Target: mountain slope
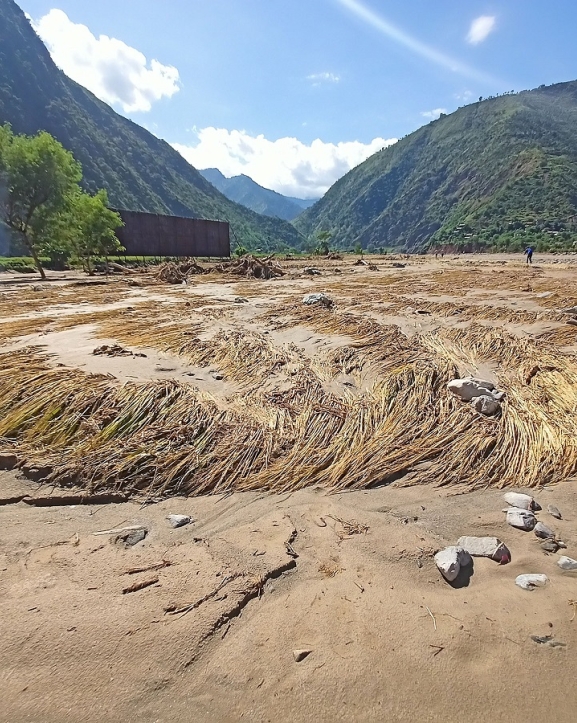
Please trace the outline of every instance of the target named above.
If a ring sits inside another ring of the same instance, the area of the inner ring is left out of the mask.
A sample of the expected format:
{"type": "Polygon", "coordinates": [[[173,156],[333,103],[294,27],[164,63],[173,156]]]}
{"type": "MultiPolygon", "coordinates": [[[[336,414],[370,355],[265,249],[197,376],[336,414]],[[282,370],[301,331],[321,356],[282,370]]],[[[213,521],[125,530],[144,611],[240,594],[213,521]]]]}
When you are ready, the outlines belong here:
{"type": "Polygon", "coordinates": [[[243,174],[229,178],[227,178],[216,168],[200,170],[200,174],[231,200],[241,204],[259,213],[269,216],[281,218],[288,221],[292,220],[315,202],[287,197],[272,190],[262,187],[249,177],[243,174]]]}
{"type": "Polygon", "coordinates": [[[539,238],[542,234],[576,230],[574,218],[577,208],[577,82],[569,82],[474,103],[419,129],[394,145],[379,152],[341,178],[314,207],[304,212],[294,223],[307,236],[324,229],[332,231],[334,244],[343,248],[359,242],[364,246],[418,248],[431,242],[464,244],[472,238],[482,245],[517,234],[518,242],[539,238]]]}
{"type": "Polygon", "coordinates": [[[233,233],[245,245],[266,250],[299,245],[302,239],[289,223],[259,215],[229,200],[213,187],[168,144],[114,111],[85,89],[67,77],[54,64],[46,48],[34,31],[20,8],[11,0],[0,0],[0,123],[9,122],[15,132],[31,134],[44,129],[57,138],[82,163],[85,187],[92,192],[101,187],[107,189],[111,205],[120,208],[230,221],[233,233]]]}

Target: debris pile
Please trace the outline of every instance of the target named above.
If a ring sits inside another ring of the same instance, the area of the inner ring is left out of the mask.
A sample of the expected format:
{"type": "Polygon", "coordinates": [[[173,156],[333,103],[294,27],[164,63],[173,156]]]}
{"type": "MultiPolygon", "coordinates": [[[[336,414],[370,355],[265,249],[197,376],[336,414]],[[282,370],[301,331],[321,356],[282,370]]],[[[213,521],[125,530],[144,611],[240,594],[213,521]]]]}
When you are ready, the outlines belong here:
{"type": "Polygon", "coordinates": [[[495,416],[501,409],[500,403],[504,396],[504,392],[497,391],[495,386],[492,382],[472,377],[466,377],[461,379],[455,379],[448,383],[447,387],[450,392],[464,401],[471,402],[474,409],[478,412],[486,416],[495,416]]]}
{"type": "Polygon", "coordinates": [[[284,271],[278,264],[273,261],[273,256],[259,259],[249,254],[238,259],[222,264],[216,265],[212,270],[219,272],[260,279],[269,279],[286,275],[284,271]]]}
{"type": "Polygon", "coordinates": [[[208,272],[193,259],[177,263],[173,262],[167,262],[160,265],[154,275],[157,281],[172,284],[186,284],[190,276],[207,273],[208,272]]]}

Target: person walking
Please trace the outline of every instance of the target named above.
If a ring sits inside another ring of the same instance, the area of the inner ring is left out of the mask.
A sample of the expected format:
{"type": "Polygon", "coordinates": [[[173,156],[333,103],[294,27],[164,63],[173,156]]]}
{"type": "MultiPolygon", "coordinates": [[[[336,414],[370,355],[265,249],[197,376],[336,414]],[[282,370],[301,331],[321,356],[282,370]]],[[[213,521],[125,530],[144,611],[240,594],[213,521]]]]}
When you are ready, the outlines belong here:
{"type": "Polygon", "coordinates": [[[528,247],[524,252],[527,258],[527,264],[532,264],[532,259],[533,251],[532,247],[528,247]]]}

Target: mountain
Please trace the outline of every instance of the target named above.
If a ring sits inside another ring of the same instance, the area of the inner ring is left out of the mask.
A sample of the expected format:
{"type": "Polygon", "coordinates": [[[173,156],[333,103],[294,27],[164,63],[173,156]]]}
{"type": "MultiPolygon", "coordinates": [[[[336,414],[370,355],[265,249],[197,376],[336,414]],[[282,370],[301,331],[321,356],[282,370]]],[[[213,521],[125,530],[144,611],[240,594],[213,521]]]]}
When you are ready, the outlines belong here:
{"type": "Polygon", "coordinates": [[[202,175],[220,191],[231,200],[241,204],[257,212],[268,216],[281,218],[290,221],[297,217],[303,210],[313,205],[316,200],[307,200],[288,197],[261,186],[244,174],[227,178],[215,167],[199,171],[202,175]]]}
{"type": "Polygon", "coordinates": [[[272,250],[299,246],[302,240],[295,228],[287,222],[260,215],[232,202],[219,192],[171,146],[131,121],[121,116],[87,90],[70,79],[55,66],[46,48],[33,29],[20,8],[11,0],[0,0],[0,123],[10,122],[14,132],[32,134],[44,129],[59,140],[82,163],[85,188],[91,192],[104,187],[108,192],[111,205],[117,208],[230,221],[234,238],[253,249],[272,250]]]}
{"type": "Polygon", "coordinates": [[[297,219],[294,224],[303,234],[312,235],[322,230],[331,231],[334,246],[345,248],[361,243],[363,247],[395,247],[413,250],[436,244],[450,244],[462,247],[490,245],[497,248],[519,247],[525,243],[535,243],[559,234],[568,236],[577,230],[577,80],[514,94],[508,94],[474,103],[428,124],[389,147],[377,153],[336,182],[321,200],[297,219]]]}

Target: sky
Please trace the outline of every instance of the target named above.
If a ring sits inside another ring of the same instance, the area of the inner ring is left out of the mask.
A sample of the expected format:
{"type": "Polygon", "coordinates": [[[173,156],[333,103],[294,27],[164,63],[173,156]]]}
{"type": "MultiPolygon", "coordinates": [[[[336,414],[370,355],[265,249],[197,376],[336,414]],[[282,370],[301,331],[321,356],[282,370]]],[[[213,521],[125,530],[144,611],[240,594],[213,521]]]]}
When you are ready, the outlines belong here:
{"type": "Polygon", "coordinates": [[[380,149],[438,117],[479,98],[577,78],[577,44],[573,41],[577,18],[576,0],[469,0],[464,4],[449,0],[412,0],[403,3],[389,0],[136,0],[18,0],[60,68],[118,111],[170,143],[196,168],[218,167],[227,177],[244,173],[262,185],[289,196],[317,199],[341,176],[380,149]]]}

